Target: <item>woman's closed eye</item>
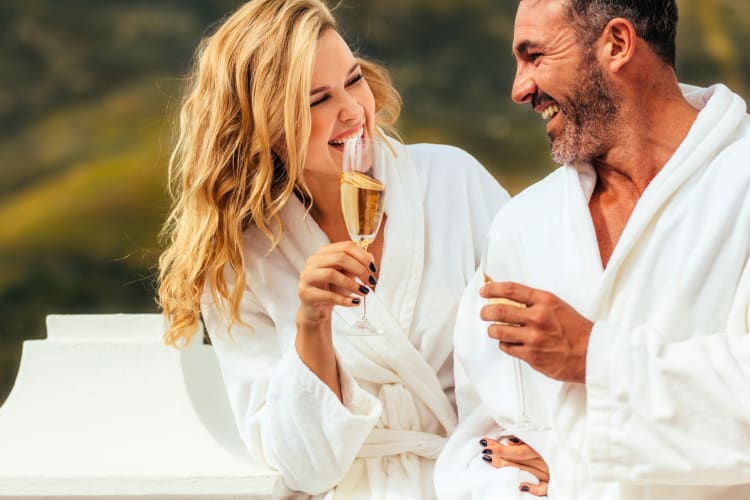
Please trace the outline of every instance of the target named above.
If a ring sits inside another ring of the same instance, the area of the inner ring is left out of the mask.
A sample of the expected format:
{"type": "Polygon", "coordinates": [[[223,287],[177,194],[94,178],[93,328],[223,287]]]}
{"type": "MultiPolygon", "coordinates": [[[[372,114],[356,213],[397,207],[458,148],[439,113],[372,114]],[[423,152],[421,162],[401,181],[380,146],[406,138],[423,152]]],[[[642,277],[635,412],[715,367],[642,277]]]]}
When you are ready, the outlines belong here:
{"type": "MultiPolygon", "coordinates": [[[[345,87],[348,88],[354,87],[364,81],[362,73],[358,73],[352,76],[345,84],[345,87]]],[[[314,107],[326,101],[331,97],[330,93],[324,93],[319,95],[318,95],[313,99],[311,100],[310,107],[314,107]]]]}
{"type": "Polygon", "coordinates": [[[324,94],[322,95],[317,97],[311,101],[310,106],[310,107],[314,107],[324,102],[330,98],[330,94],[324,94]]]}
{"type": "Polygon", "coordinates": [[[355,75],[346,83],[346,87],[351,87],[356,85],[362,81],[363,77],[362,73],[359,73],[355,75]]]}

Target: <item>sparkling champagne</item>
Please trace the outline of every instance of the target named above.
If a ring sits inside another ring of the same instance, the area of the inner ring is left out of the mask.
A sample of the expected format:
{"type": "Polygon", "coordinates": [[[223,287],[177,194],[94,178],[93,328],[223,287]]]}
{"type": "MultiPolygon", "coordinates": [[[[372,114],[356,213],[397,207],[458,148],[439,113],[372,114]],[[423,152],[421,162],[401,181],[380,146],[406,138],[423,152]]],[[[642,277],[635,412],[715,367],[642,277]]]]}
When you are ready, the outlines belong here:
{"type": "Polygon", "coordinates": [[[346,225],[351,239],[364,248],[374,241],[379,228],[383,212],[383,203],[384,185],[379,181],[369,176],[359,172],[344,172],[341,176],[341,197],[342,209],[346,225]]]}

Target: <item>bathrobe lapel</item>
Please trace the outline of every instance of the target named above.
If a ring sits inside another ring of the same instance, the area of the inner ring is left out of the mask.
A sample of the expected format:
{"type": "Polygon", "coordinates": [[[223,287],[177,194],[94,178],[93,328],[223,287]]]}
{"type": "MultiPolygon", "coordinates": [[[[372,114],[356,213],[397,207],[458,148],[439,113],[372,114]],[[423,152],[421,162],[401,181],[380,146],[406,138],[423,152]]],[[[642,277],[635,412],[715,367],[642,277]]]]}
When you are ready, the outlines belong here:
{"type": "MultiPolygon", "coordinates": [[[[701,115],[691,129],[687,137],[664,167],[651,182],[636,205],[605,270],[598,292],[594,296],[588,312],[591,319],[605,319],[609,314],[620,277],[627,273],[636,272],[633,268],[634,260],[630,258],[639,245],[653,233],[654,223],[662,214],[666,206],[680,189],[695,173],[703,170],[715,157],[717,152],[725,148],[728,142],[734,140],[735,132],[746,117],[746,107],[741,98],[722,85],[717,85],[712,95],[703,93],[704,103],[698,103],[702,108],[708,98],[712,97],[701,111],[701,115]]],[[[687,99],[691,98],[690,91],[685,87],[687,99]]],[[[627,298],[627,293],[619,295],[627,298]]]]}
{"type": "Polygon", "coordinates": [[[405,148],[392,141],[393,152],[385,144],[378,149],[379,159],[387,164],[385,243],[379,281],[374,292],[367,296],[367,318],[384,332],[381,336],[350,337],[341,333],[361,316],[360,308],[335,308],[336,315],[343,321],[336,322],[337,336],[335,340],[340,357],[355,376],[382,383],[402,383],[432,411],[448,433],[455,427],[456,419],[452,404],[446,396],[433,368],[411,342],[414,313],[420,290],[424,265],[424,216],[422,204],[422,189],[414,167],[405,148]],[[386,380],[384,370],[396,376],[390,380],[386,380]],[[374,369],[372,361],[376,359],[379,367],[374,369]]]}
{"type": "MultiPolygon", "coordinates": [[[[414,166],[409,159],[407,149],[394,141],[389,141],[392,150],[383,142],[378,149],[378,159],[387,165],[385,213],[387,217],[384,247],[379,279],[376,289],[367,296],[367,318],[383,330],[383,335],[362,337],[346,335],[346,330],[361,316],[361,307],[335,307],[333,318],[334,342],[339,361],[354,377],[380,384],[404,383],[433,412],[448,433],[455,427],[456,417],[452,404],[445,394],[435,371],[411,342],[410,335],[412,331],[415,306],[419,295],[424,264],[424,216],[422,204],[422,188],[414,166]]],[[[302,272],[307,258],[330,241],[297,199],[291,199],[284,210],[285,236],[279,244],[279,250],[298,272],[302,272]]]]}

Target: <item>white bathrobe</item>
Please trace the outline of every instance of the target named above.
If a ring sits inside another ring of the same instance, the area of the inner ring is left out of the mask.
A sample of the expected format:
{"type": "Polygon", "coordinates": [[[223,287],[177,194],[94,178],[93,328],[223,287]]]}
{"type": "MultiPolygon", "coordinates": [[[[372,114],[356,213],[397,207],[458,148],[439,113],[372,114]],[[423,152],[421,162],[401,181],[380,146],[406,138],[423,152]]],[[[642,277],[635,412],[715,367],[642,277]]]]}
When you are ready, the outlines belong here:
{"type": "Polygon", "coordinates": [[[279,470],[288,489],[328,498],[433,498],[432,472],[435,460],[456,422],[452,358],[452,331],[459,298],[477,266],[492,217],[509,196],[474,158],[461,150],[447,146],[425,145],[405,146],[392,142],[398,157],[380,147],[379,158],[387,164],[385,243],[377,288],[367,296],[367,317],[386,332],[382,336],[354,337],[341,333],[360,317],[362,308],[334,308],[333,333],[344,403],[302,363],[294,346],[298,280],[307,258],[330,241],[295,198],[281,212],[285,230],[280,245],[268,255],[268,240],[254,227],[245,232],[246,287],[241,305],[241,318],[252,326],[252,330],[235,324],[229,332],[216,307],[206,298],[202,313],[217,354],[238,427],[250,453],[258,462],[279,470]]]}
{"type": "MultiPolygon", "coordinates": [[[[550,468],[549,498],[570,500],[659,499],[750,499],[750,218],[750,122],[744,101],[721,84],[708,89],[682,88],[690,103],[701,110],[687,137],[640,198],[605,269],[602,265],[588,204],[597,177],[590,165],[564,166],[508,202],[493,222],[487,258],[488,273],[497,281],[514,281],[555,293],[595,323],[588,346],[586,384],[558,383],[522,364],[530,418],[539,425],[551,425],[551,432],[517,433],[540,451],[550,468]]],[[[531,498],[517,490],[520,481],[531,477],[514,469],[493,470],[479,459],[481,435],[511,435],[517,410],[511,360],[501,352],[478,317],[483,301],[477,296],[481,282],[476,276],[463,297],[455,333],[457,398],[460,423],[436,465],[437,494],[442,498],[531,498]]]]}

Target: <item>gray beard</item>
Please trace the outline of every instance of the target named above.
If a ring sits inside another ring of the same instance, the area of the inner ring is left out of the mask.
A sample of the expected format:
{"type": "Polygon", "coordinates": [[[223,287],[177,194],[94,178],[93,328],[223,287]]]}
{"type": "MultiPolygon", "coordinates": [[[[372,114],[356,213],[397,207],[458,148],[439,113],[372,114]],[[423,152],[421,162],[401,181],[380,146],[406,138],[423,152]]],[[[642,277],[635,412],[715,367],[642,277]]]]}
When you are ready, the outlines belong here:
{"type": "Polygon", "coordinates": [[[558,164],[567,164],[577,162],[589,162],[605,153],[610,145],[619,112],[618,103],[611,85],[605,78],[591,51],[580,64],[577,72],[580,76],[569,100],[566,105],[560,105],[562,117],[564,121],[562,129],[555,139],[551,137],[551,158],[558,164]]]}

